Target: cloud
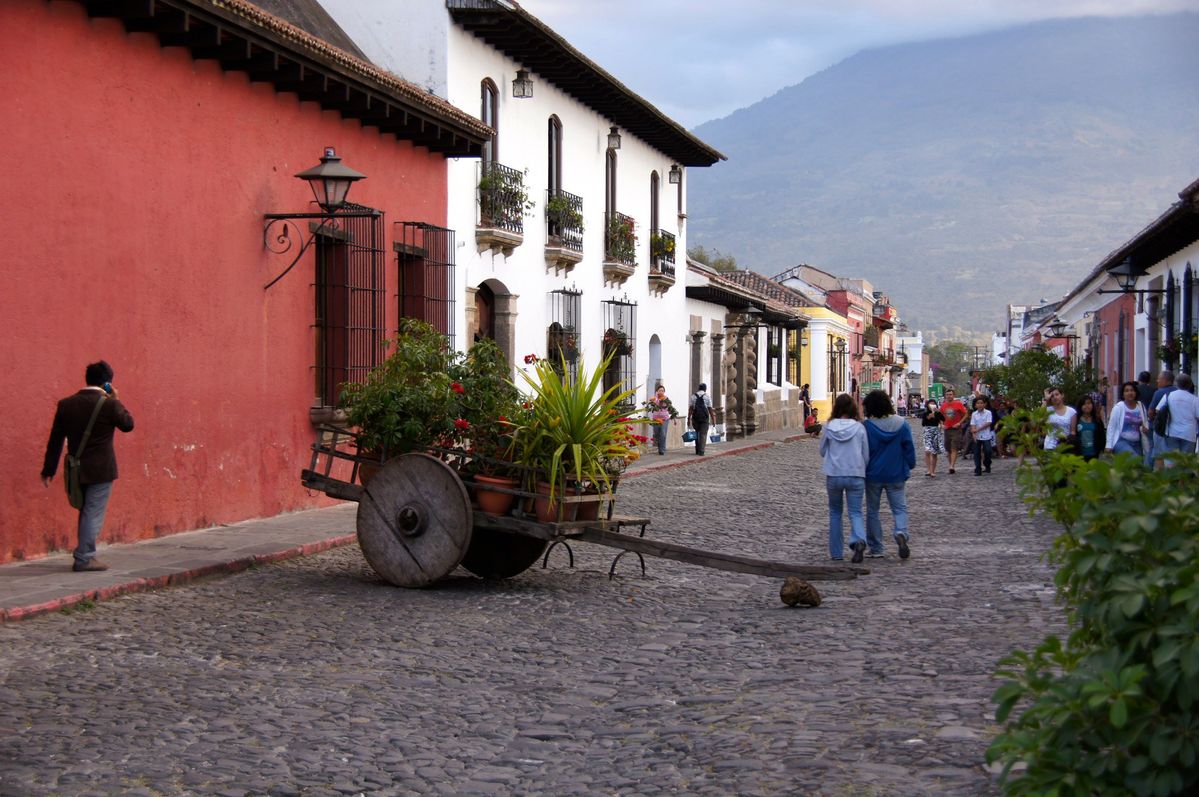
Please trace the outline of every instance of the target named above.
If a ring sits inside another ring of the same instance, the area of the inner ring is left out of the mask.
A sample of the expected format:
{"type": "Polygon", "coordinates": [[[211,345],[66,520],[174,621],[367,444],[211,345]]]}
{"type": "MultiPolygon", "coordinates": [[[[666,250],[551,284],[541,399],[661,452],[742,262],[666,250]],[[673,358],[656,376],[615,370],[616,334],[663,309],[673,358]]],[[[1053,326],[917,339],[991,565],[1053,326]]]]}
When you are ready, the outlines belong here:
{"type": "Polygon", "coordinates": [[[897,43],[966,35],[1044,19],[1087,16],[1122,16],[1194,10],[1195,0],[902,0],[841,0],[836,4],[818,0],[742,0],[733,6],[725,0],[553,0],[526,0],[521,4],[598,64],[687,127],[725,115],[772,94],[863,49],[897,43]]]}

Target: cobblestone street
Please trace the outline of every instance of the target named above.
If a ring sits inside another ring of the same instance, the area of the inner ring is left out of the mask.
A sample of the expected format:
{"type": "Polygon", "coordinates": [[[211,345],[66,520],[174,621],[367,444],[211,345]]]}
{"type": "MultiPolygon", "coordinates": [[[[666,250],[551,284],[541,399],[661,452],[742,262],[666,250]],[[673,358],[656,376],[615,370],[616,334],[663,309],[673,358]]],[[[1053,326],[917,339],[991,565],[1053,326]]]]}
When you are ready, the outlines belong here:
{"type": "MultiPolygon", "coordinates": [[[[486,583],[461,572],[433,590],[409,591],[388,587],[372,573],[355,546],[178,588],[137,595],[0,627],[0,795],[463,795],[816,795],[830,797],[999,794],[983,762],[990,738],[994,665],[1013,646],[1028,647],[1063,622],[1052,598],[1052,571],[1040,560],[1056,529],[1028,513],[1015,488],[1013,460],[1001,460],[988,476],[913,473],[908,492],[912,515],[912,559],[897,559],[886,512],[887,559],[866,561],[873,574],[851,582],[819,582],[824,604],[817,609],[788,609],[778,600],[780,581],[650,559],[644,579],[632,554],[622,558],[615,582],[606,577],[615,550],[575,544],[576,569],[568,569],[566,552],[510,581],[486,583]]],[[[814,564],[827,562],[827,508],[816,441],[804,441],[646,475],[622,484],[620,512],[652,516],[648,536],[700,547],[814,564]]]]}

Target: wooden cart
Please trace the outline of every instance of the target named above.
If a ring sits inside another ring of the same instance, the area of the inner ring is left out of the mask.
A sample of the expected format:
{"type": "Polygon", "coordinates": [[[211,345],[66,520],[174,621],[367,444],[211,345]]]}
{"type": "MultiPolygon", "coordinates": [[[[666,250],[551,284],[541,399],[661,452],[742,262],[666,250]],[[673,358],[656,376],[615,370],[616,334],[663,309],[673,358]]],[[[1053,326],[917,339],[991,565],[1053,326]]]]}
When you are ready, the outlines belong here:
{"type": "Polygon", "coordinates": [[[847,580],[870,572],[865,567],[801,565],[708,551],[645,538],[650,518],[619,515],[614,511],[615,499],[611,493],[590,497],[560,497],[558,518],[570,517],[572,505],[598,500],[602,504],[599,519],[542,521],[519,507],[537,496],[519,489],[503,490],[518,496],[518,507],[511,515],[494,516],[475,509],[460,469],[469,459],[465,452],[451,450],[398,455],[380,465],[377,459],[359,456],[353,431],[329,426],[320,429],[309,468],[302,472],[302,483],[331,497],[358,502],[357,536],[366,560],[379,575],[398,587],[425,587],[445,577],[459,565],[483,578],[508,578],[527,570],[555,546],[580,541],[621,549],[611,566],[610,577],[625,552],[637,555],[645,572],[644,556],[671,559],[710,568],[784,578],[794,576],[806,581],[847,580]],[[378,470],[364,479],[365,470],[378,470]]]}

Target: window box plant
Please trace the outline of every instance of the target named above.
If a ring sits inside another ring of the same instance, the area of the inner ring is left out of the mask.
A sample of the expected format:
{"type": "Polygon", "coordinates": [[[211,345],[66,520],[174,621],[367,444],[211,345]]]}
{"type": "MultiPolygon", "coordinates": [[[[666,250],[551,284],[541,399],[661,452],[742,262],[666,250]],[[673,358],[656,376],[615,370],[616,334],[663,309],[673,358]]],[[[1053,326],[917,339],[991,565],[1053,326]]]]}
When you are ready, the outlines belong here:
{"type": "Polygon", "coordinates": [[[676,243],[673,235],[661,233],[653,233],[650,237],[651,259],[655,261],[663,259],[673,262],[674,258],[676,243]]]}
{"type": "Polygon", "coordinates": [[[584,218],[581,209],[575,201],[561,193],[556,193],[547,200],[546,209],[546,217],[551,226],[561,229],[570,229],[580,233],[584,231],[584,218]]]}
{"type": "Polygon", "coordinates": [[[613,328],[609,328],[603,335],[603,347],[606,361],[616,356],[626,356],[631,354],[631,345],[629,341],[628,336],[624,331],[613,328]]]}

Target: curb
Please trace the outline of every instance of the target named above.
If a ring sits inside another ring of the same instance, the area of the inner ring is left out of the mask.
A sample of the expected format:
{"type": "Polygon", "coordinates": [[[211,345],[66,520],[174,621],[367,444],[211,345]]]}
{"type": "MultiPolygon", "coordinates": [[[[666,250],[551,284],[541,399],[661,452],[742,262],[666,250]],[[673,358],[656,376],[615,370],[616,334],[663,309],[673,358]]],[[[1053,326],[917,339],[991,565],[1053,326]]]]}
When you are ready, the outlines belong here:
{"type": "Polygon", "coordinates": [[[714,459],[739,455],[780,445],[791,443],[805,438],[807,434],[795,434],[776,441],[768,441],[740,447],[732,450],[720,451],[696,460],[683,459],[658,465],[647,465],[635,472],[625,474],[621,480],[625,480],[643,475],[695,465],[714,459]]]}
{"type": "Polygon", "coordinates": [[[287,560],[317,553],[356,542],[356,533],[318,541],[271,553],[248,556],[151,578],[145,578],[70,595],[32,606],[0,609],[0,624],[26,619],[39,615],[69,608],[80,603],[108,600],[119,596],[149,591],[191,582],[211,575],[236,573],[257,565],[287,560]]]}

